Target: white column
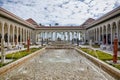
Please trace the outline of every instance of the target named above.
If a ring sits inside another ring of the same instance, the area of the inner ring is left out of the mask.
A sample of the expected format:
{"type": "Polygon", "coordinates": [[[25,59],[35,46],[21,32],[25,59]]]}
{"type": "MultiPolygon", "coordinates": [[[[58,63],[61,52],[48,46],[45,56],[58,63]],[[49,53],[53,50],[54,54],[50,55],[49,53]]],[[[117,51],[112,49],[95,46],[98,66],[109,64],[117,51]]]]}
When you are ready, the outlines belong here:
{"type": "Polygon", "coordinates": [[[9,44],[10,41],[10,36],[9,38],[10,34],[10,24],[8,24],[8,46],[10,43],[9,44]]]}
{"type": "Polygon", "coordinates": [[[119,27],[120,23],[118,24],[116,24],[116,32],[117,34],[118,42],[120,42],[119,36],[120,38],[119,34],[120,36],[119,31],[120,25],[119,27]]]}

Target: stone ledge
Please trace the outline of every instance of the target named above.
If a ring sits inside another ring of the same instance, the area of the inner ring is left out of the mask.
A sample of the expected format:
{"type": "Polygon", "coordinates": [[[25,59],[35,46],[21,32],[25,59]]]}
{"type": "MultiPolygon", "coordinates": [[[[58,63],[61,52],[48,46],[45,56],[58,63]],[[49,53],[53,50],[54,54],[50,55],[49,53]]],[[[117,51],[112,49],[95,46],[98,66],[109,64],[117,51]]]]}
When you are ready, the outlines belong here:
{"type": "Polygon", "coordinates": [[[7,73],[6,72],[11,70],[17,67],[22,64],[26,61],[30,59],[36,55],[38,54],[42,54],[45,50],[45,48],[41,49],[35,52],[24,57],[13,62],[7,65],[0,68],[0,75],[7,73]]]}
{"type": "Polygon", "coordinates": [[[119,70],[104,62],[86,53],[79,49],[75,48],[75,50],[82,54],[84,56],[88,59],[92,61],[93,63],[99,67],[99,64],[102,68],[100,69],[102,69],[110,75],[114,77],[116,80],[120,80],[120,70],[119,70]]]}

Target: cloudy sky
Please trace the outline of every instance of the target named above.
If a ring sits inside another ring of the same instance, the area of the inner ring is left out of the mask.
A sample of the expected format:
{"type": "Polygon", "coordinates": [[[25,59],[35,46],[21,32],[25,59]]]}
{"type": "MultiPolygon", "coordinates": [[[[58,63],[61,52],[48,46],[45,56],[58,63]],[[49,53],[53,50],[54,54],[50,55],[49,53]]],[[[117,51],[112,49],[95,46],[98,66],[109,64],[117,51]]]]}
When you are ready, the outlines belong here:
{"type": "Polygon", "coordinates": [[[38,23],[40,23],[44,25],[52,24],[53,26],[55,23],[59,23],[59,25],[79,25],[83,23],[83,22],[89,18],[93,18],[96,19],[100,17],[106,13],[110,11],[119,6],[120,6],[120,0],[0,0],[0,7],[4,8],[9,11],[20,17],[24,19],[32,18],[38,23]]]}

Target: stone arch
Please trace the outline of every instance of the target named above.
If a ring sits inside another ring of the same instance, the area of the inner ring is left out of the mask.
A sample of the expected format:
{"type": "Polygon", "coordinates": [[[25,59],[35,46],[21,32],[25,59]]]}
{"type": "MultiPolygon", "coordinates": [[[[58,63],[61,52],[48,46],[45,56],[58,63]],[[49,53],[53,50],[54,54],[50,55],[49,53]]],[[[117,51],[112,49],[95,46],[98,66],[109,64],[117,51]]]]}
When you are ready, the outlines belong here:
{"type": "Polygon", "coordinates": [[[96,35],[97,39],[96,40],[98,44],[99,38],[99,29],[98,26],[96,30],[97,30],[96,34],[97,33],[96,35]]]}
{"type": "Polygon", "coordinates": [[[113,33],[113,39],[114,39],[116,31],[117,26],[116,22],[114,22],[112,23],[113,33]]]}
{"type": "Polygon", "coordinates": [[[103,44],[106,44],[106,34],[107,28],[105,24],[103,27],[103,44]]]}
{"type": "Polygon", "coordinates": [[[4,25],[4,41],[7,42],[8,42],[8,35],[9,37],[8,32],[8,23],[5,22],[4,25]]]}
{"type": "Polygon", "coordinates": [[[29,31],[27,29],[27,41],[29,36],[29,31]]]}
{"type": "MultiPolygon", "coordinates": [[[[30,38],[30,30],[28,30],[28,38],[30,38]]],[[[39,34],[39,33],[38,32],[38,34],[39,34]]]]}
{"type": "Polygon", "coordinates": [[[20,32],[20,27],[18,27],[18,41],[20,44],[21,34],[20,36],[21,30],[20,32]]]}
{"type": "Polygon", "coordinates": [[[102,26],[100,26],[100,43],[102,40],[102,26]]]}
{"type": "Polygon", "coordinates": [[[119,46],[120,44],[120,19],[118,22],[118,36],[119,46]]]}
{"type": "Polygon", "coordinates": [[[120,20],[118,20],[117,24],[120,29],[120,20]]]}
{"type": "Polygon", "coordinates": [[[97,28],[93,29],[94,33],[93,36],[94,34],[94,43],[96,40],[96,29],[97,28]]]}
{"type": "Polygon", "coordinates": [[[17,26],[15,26],[14,29],[15,33],[14,31],[14,40],[16,46],[17,44],[17,26]]]}
{"type": "Polygon", "coordinates": [[[22,29],[21,32],[21,39],[23,43],[23,36],[24,35],[23,31],[24,33],[23,28],[20,29],[22,29]]]}
{"type": "Polygon", "coordinates": [[[119,19],[117,23],[118,29],[118,36],[119,46],[120,44],[120,21],[119,19]]]}
{"type": "MultiPolygon", "coordinates": [[[[90,39],[92,40],[93,39],[92,35],[90,35],[90,39]]],[[[93,34],[91,33],[94,31],[90,30],[90,34],[93,34]]],[[[82,36],[82,33],[81,34],[82,36]]]]}
{"type": "Polygon", "coordinates": [[[108,44],[111,44],[111,28],[112,28],[110,24],[107,24],[108,36],[107,35],[108,40],[108,44]]]}
{"type": "Polygon", "coordinates": [[[24,29],[24,41],[25,43],[27,39],[26,38],[26,34],[27,36],[26,31],[26,29],[24,29]]]}
{"type": "Polygon", "coordinates": [[[14,25],[10,24],[10,42],[13,42],[13,26],[14,25]]]}

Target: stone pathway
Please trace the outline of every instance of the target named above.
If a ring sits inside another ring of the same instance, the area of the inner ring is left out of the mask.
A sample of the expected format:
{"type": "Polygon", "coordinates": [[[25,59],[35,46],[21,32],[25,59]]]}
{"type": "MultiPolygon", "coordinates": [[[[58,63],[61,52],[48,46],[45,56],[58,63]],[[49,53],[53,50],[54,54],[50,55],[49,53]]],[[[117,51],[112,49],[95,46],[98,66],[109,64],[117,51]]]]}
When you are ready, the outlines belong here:
{"type": "Polygon", "coordinates": [[[88,60],[79,54],[79,53],[72,49],[48,49],[44,54],[37,56],[30,60],[25,63],[17,68],[5,74],[0,76],[0,80],[116,80],[110,76],[105,72],[103,71],[88,60]]]}

